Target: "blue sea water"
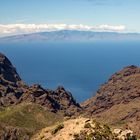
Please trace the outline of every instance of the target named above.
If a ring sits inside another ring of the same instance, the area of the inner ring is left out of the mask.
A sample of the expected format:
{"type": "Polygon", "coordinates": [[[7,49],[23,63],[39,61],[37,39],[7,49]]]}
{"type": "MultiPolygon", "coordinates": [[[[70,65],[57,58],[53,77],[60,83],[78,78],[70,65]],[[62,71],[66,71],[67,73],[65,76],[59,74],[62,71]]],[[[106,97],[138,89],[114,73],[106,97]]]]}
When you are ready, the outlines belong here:
{"type": "Polygon", "coordinates": [[[121,69],[126,66],[131,65],[135,65],[140,66],[140,42],[105,42],[99,43],[91,42],[87,43],[87,42],[83,43],[73,42],[72,43],[68,42],[52,42],[47,43],[35,43],[37,44],[30,43],[26,43],[0,44],[0,52],[4,53],[11,61],[14,65],[24,81],[29,84],[38,83],[44,87],[54,89],[58,87],[56,86],[62,85],[69,91],[71,92],[78,102],[82,102],[95,94],[100,85],[107,81],[108,78],[115,72],[121,69]]]}

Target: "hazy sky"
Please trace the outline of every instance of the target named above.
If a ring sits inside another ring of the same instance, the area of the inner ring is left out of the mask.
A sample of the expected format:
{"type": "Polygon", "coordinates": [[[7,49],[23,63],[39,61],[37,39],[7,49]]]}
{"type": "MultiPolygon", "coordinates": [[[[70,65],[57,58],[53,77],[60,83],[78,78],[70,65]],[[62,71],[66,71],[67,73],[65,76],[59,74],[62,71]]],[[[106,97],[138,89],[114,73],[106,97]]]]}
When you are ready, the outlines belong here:
{"type": "Polygon", "coordinates": [[[42,31],[50,29],[50,30],[58,27],[60,29],[77,29],[75,28],[86,30],[86,29],[90,30],[90,29],[94,30],[94,29],[114,31],[140,32],[140,0],[0,0],[0,34],[20,33],[21,32],[33,32],[33,30],[38,31],[42,31]],[[75,25],[73,26],[70,25],[75,25]]]}

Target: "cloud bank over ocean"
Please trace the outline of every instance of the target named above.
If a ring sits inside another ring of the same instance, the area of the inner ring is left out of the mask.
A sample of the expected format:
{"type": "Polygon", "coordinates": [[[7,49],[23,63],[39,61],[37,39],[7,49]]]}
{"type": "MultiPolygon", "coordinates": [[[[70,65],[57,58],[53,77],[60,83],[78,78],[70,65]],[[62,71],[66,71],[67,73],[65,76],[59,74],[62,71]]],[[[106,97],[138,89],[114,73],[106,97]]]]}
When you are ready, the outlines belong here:
{"type": "Polygon", "coordinates": [[[52,31],[65,30],[71,30],[88,31],[111,31],[118,32],[125,31],[126,28],[125,25],[109,25],[105,24],[96,26],[90,26],[81,24],[77,25],[75,24],[71,25],[65,24],[0,24],[0,35],[1,37],[4,36],[20,34],[24,34],[38,32],[52,31]]]}

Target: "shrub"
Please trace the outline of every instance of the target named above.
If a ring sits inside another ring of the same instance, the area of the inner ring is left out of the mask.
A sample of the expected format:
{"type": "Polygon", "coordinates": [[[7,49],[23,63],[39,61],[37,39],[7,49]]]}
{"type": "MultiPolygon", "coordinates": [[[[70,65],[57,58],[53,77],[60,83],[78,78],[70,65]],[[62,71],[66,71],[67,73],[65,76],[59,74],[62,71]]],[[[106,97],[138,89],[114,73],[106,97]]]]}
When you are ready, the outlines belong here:
{"type": "Polygon", "coordinates": [[[84,126],[84,128],[91,128],[91,124],[90,123],[86,123],[84,126]]]}
{"type": "Polygon", "coordinates": [[[74,140],[79,140],[79,134],[74,133],[76,134],[72,135],[74,136],[74,140]]]}
{"type": "Polygon", "coordinates": [[[52,132],[53,136],[55,134],[59,131],[64,128],[64,124],[60,124],[57,126],[56,127],[52,132]]]}
{"type": "Polygon", "coordinates": [[[79,125],[79,122],[76,122],[76,125],[79,125]]]}
{"type": "Polygon", "coordinates": [[[137,140],[136,136],[132,136],[129,134],[128,133],[125,139],[126,140],[137,140]]]}

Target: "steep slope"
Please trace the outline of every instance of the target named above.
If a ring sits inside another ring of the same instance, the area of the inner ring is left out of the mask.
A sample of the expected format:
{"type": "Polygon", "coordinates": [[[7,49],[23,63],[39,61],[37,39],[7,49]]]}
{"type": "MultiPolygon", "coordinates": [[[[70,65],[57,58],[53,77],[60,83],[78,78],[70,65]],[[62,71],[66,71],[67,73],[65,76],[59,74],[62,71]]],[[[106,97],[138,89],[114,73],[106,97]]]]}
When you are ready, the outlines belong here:
{"type": "Polygon", "coordinates": [[[21,79],[16,70],[12,64],[8,59],[8,58],[1,53],[0,54],[0,139],[4,140],[6,139],[17,140],[15,139],[21,140],[25,139],[28,140],[32,134],[33,134],[38,130],[55,123],[55,122],[60,121],[62,120],[64,116],[70,116],[78,114],[78,112],[82,110],[82,109],[78,103],[73,98],[71,93],[67,91],[62,87],[58,87],[55,91],[42,88],[40,85],[35,85],[29,86],[24,83],[21,79]]]}
{"type": "Polygon", "coordinates": [[[94,116],[101,120],[107,122],[105,123],[110,123],[114,125],[118,125],[122,126],[123,125],[128,124],[128,127],[132,128],[136,133],[140,135],[140,68],[132,65],[132,66],[125,67],[125,68],[111,76],[111,77],[108,81],[108,82],[101,86],[99,90],[97,92],[96,96],[82,103],[82,105],[86,112],[86,114],[94,116]]]}
{"type": "Polygon", "coordinates": [[[27,85],[22,81],[20,77],[16,71],[15,67],[12,64],[8,59],[6,56],[1,53],[0,54],[0,106],[8,106],[8,105],[16,103],[23,93],[27,88],[27,85]]]}
{"type": "Polygon", "coordinates": [[[53,125],[58,121],[59,121],[63,120],[62,116],[58,115],[55,114],[49,111],[47,111],[42,107],[39,105],[31,103],[20,103],[22,104],[15,105],[8,107],[4,108],[1,110],[0,111],[0,140],[6,140],[4,139],[11,140],[29,140],[32,135],[44,127],[48,126],[53,125]]]}
{"type": "Polygon", "coordinates": [[[4,56],[1,52],[0,55],[0,77],[7,81],[11,82],[16,83],[19,81],[21,81],[21,79],[17,73],[16,70],[6,56],[4,56]]]}
{"type": "Polygon", "coordinates": [[[36,85],[29,86],[24,83],[21,79],[16,70],[8,59],[7,57],[0,53],[0,106],[8,106],[12,104],[17,104],[23,102],[31,102],[36,103],[40,105],[49,110],[51,110],[54,112],[58,112],[56,111],[62,110],[67,113],[64,115],[70,115],[76,112],[75,109],[78,111],[79,110],[81,110],[81,108],[79,104],[77,103],[76,102],[72,96],[72,94],[64,89],[62,86],[58,87],[55,91],[42,88],[41,86],[36,84],[36,85]]]}
{"type": "Polygon", "coordinates": [[[34,85],[30,87],[29,87],[28,91],[23,94],[19,100],[19,102],[30,102],[38,104],[42,106],[46,109],[53,112],[60,112],[66,116],[71,116],[77,113],[82,110],[82,109],[79,104],[75,101],[71,93],[67,91],[62,87],[61,86],[56,89],[55,91],[51,90],[48,90],[43,88],[39,85],[34,85]]]}
{"type": "MultiPolygon", "coordinates": [[[[6,56],[0,53],[0,139],[17,139],[21,140],[25,139],[27,140],[37,131],[47,126],[54,125],[57,121],[62,121],[65,116],[72,117],[78,116],[80,114],[89,116],[95,118],[100,121],[111,124],[114,127],[122,127],[124,126],[128,129],[132,129],[136,134],[140,136],[140,68],[133,66],[126,67],[122,70],[112,75],[108,82],[101,86],[101,87],[97,92],[96,96],[86,101],[80,105],[73,98],[71,93],[67,91],[61,86],[54,90],[45,89],[38,84],[30,86],[26,85],[21,79],[16,70],[6,56]]],[[[80,128],[78,127],[80,130],[84,130],[83,127],[87,121],[85,120],[80,120],[76,123],[70,119],[69,122],[64,123],[65,128],[77,129],[77,125],[81,123],[80,128]],[[72,123],[74,126],[69,125],[72,123]],[[83,126],[82,121],[84,121],[83,126]],[[70,127],[65,127],[67,125],[70,127]]],[[[75,139],[84,135],[80,131],[75,139]]],[[[66,137],[72,136],[68,131],[66,137]]],[[[57,138],[56,134],[55,136],[51,134],[51,138],[57,138]]],[[[109,131],[109,137],[112,137],[112,132],[109,131]]],[[[105,127],[101,126],[101,131],[104,132],[104,128],[105,127]]],[[[57,127],[62,129],[65,131],[62,126],[57,127]]],[[[59,140],[59,136],[63,135],[63,130],[61,135],[57,135],[59,140]]],[[[89,136],[84,133],[85,138],[89,136]]],[[[91,132],[90,129],[88,129],[88,132],[91,132]]],[[[98,131],[95,135],[100,133],[98,131]]],[[[104,137],[104,135],[100,137],[104,137]]],[[[95,130],[92,131],[95,132],[95,130]]],[[[75,131],[72,132],[75,133],[75,131]]]]}

